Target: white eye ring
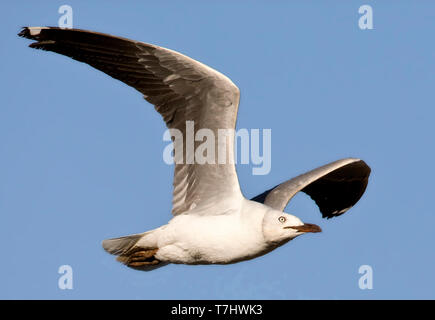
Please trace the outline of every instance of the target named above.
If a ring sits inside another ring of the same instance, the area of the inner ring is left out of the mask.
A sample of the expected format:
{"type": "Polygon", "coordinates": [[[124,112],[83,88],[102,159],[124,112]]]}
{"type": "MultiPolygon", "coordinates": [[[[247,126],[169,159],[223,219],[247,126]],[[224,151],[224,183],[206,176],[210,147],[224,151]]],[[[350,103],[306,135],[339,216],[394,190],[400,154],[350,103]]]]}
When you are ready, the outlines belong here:
{"type": "Polygon", "coordinates": [[[281,216],[278,218],[279,222],[284,223],[286,220],[287,219],[283,216],[281,216]]]}

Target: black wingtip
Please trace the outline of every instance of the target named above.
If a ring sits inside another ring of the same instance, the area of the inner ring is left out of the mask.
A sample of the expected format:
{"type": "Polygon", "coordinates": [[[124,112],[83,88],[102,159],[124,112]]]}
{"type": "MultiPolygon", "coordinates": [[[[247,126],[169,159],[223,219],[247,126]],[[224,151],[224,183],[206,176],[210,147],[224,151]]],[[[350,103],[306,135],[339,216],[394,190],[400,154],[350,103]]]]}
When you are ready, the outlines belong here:
{"type": "Polygon", "coordinates": [[[22,27],[21,31],[18,34],[18,36],[28,39],[36,41],[29,44],[30,48],[47,50],[46,49],[46,47],[51,44],[55,43],[55,41],[50,39],[44,39],[47,38],[46,30],[49,30],[53,28],[51,27],[22,27]]]}
{"type": "Polygon", "coordinates": [[[25,26],[27,27],[22,27],[20,33],[19,31],[18,36],[29,39],[35,40],[39,40],[43,37],[47,30],[58,29],[60,28],[56,27],[42,27],[44,26],[38,27],[31,27],[25,26]]]}
{"type": "Polygon", "coordinates": [[[18,36],[25,38],[30,38],[30,32],[28,27],[22,27],[20,33],[19,31],[18,36]]]}

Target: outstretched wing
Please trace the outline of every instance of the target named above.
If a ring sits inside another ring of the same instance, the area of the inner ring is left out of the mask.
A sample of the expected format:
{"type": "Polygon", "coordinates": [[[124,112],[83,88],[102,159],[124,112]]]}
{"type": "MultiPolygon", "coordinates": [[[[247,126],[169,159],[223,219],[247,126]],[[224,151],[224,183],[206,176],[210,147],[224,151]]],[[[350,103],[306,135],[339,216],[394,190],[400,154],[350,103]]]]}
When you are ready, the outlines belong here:
{"type": "Polygon", "coordinates": [[[76,29],[63,29],[52,27],[25,27],[18,35],[35,41],[30,47],[55,52],[88,64],[112,77],[121,81],[141,92],[147,101],[154,105],[156,110],[161,114],[168,128],[179,130],[183,136],[183,141],[174,140],[176,163],[173,184],[173,215],[180,214],[194,208],[198,211],[210,212],[204,209],[211,208],[218,199],[221,205],[218,214],[226,211],[225,202],[229,208],[235,198],[242,197],[233,161],[219,161],[217,150],[226,152],[228,159],[233,156],[233,139],[228,138],[218,146],[217,129],[235,129],[239,98],[239,90],[227,77],[205,65],[188,57],[174,51],[153,45],[100,33],[76,29]],[[186,124],[187,120],[194,127],[192,140],[199,129],[210,129],[216,137],[213,142],[216,151],[214,155],[207,155],[207,164],[197,164],[193,158],[195,150],[201,141],[194,142],[194,150],[186,150],[189,143],[186,139],[186,124]]]}
{"type": "Polygon", "coordinates": [[[330,218],[338,216],[344,213],[354,205],[362,196],[366,188],[371,170],[369,166],[363,161],[359,159],[347,158],[330,163],[289,180],[251,199],[264,204],[282,212],[289,202],[297,192],[301,191],[309,195],[317,204],[324,218],[330,218]]]}

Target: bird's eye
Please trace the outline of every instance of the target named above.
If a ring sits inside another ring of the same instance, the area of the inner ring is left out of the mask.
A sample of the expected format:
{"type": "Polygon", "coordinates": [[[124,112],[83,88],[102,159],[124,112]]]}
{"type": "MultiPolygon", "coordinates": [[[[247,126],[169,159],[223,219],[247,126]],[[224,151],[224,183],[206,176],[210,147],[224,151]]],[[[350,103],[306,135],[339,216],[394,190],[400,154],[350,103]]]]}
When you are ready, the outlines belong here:
{"type": "Polygon", "coordinates": [[[279,222],[284,223],[286,220],[287,219],[283,216],[281,216],[278,218],[279,222]]]}

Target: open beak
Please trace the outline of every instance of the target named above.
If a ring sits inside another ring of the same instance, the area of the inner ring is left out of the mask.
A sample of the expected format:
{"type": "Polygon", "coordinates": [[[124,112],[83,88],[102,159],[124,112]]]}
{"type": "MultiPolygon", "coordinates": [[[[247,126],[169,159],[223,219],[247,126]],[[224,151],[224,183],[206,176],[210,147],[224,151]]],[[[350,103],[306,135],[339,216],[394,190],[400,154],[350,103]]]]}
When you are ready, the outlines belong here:
{"type": "Polygon", "coordinates": [[[309,232],[313,233],[317,233],[322,231],[320,227],[314,224],[306,223],[305,224],[298,226],[293,226],[283,227],[286,228],[291,228],[296,230],[300,232],[305,232],[305,233],[309,232]]]}

